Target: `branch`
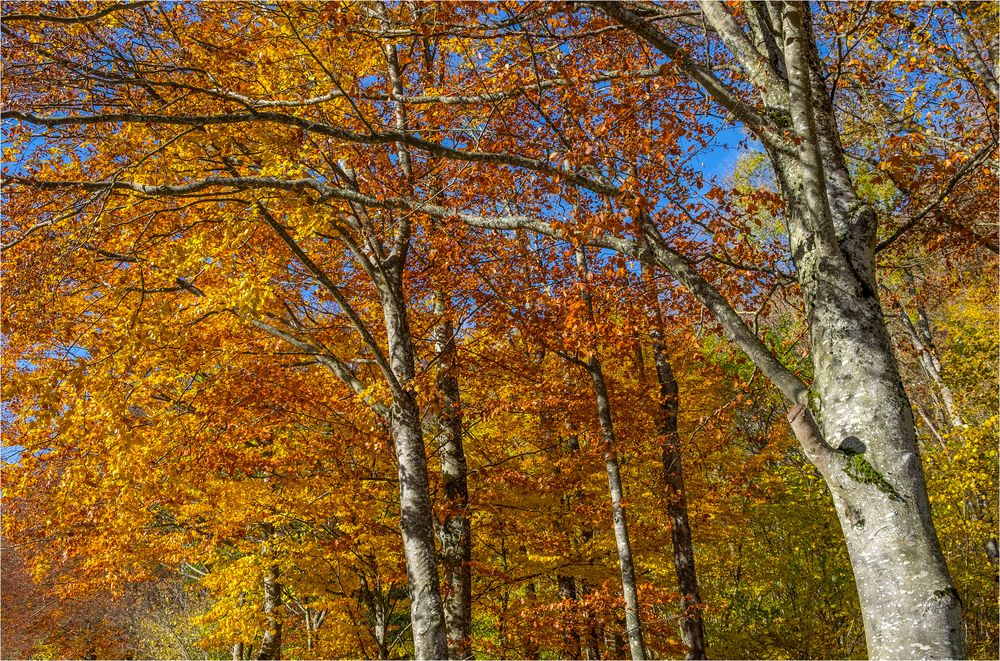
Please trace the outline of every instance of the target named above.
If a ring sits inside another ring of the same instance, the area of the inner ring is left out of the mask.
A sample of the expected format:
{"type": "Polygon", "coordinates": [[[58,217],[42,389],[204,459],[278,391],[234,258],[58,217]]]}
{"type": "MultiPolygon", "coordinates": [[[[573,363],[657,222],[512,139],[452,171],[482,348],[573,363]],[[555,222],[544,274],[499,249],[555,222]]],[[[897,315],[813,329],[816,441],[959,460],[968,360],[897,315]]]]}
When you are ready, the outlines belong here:
{"type": "Polygon", "coordinates": [[[787,416],[791,429],[811,462],[817,467],[824,476],[828,479],[835,475],[836,463],[834,458],[838,452],[826,443],[810,410],[804,404],[797,404],[790,409],[787,416]]]}
{"type": "MultiPolygon", "coordinates": [[[[100,197],[96,193],[70,210],[50,220],[38,222],[27,229],[18,237],[8,242],[0,245],[0,253],[1,253],[17,245],[25,240],[31,235],[39,230],[75,216],[100,197]]],[[[8,179],[4,177],[0,183],[7,183],[8,179]]]]}
{"type": "Polygon", "coordinates": [[[289,333],[277,327],[258,319],[250,319],[243,317],[252,325],[286,342],[308,355],[315,356],[318,362],[324,365],[336,376],[353,390],[369,406],[379,415],[384,418],[388,418],[389,410],[385,405],[366,392],[365,386],[346,363],[331,353],[321,350],[312,344],[300,339],[289,333]]]}
{"type": "Polygon", "coordinates": [[[0,251],[5,251],[15,246],[28,238],[32,234],[37,231],[53,224],[60,220],[70,217],[76,213],[75,211],[55,219],[37,223],[28,228],[22,235],[4,244],[0,244],[0,251]]]}
{"type": "MultiPolygon", "coordinates": [[[[454,94],[425,94],[412,96],[382,93],[359,93],[356,98],[365,101],[396,101],[411,105],[472,105],[496,103],[519,98],[531,92],[539,92],[557,87],[599,83],[619,80],[656,78],[663,75],[660,67],[630,71],[626,70],[599,71],[591,78],[577,80],[561,77],[523,83],[504,91],[462,95],[454,94]]],[[[144,88],[164,88],[190,91],[241,104],[249,109],[290,108],[313,106],[349,96],[343,89],[338,88],[324,94],[303,99],[260,99],[217,87],[206,87],[190,83],[170,80],[153,80],[122,75],[105,71],[74,62],[65,61],[56,54],[43,50],[44,54],[105,83],[123,85],[133,85],[144,88]]]]}
{"type": "Polygon", "coordinates": [[[273,177],[211,177],[183,184],[172,185],[168,184],[153,185],[117,180],[82,181],[78,180],[42,180],[29,177],[5,176],[0,181],[3,185],[16,184],[40,190],[78,189],[90,191],[125,190],[156,197],[165,196],[181,196],[215,187],[229,188],[238,190],[261,189],[277,189],[295,191],[310,189],[320,190],[323,185],[315,179],[307,178],[290,180],[273,177]]]}
{"type": "Polygon", "coordinates": [[[361,134],[327,124],[277,112],[258,112],[254,111],[212,115],[169,115],[138,113],[115,113],[45,117],[14,110],[0,111],[0,119],[11,119],[31,124],[49,127],[122,123],[155,124],[198,126],[262,122],[269,122],[295,127],[307,132],[323,135],[347,142],[370,145],[400,143],[442,157],[462,161],[511,166],[544,173],[561,179],[570,184],[605,195],[618,195],[618,189],[610,184],[596,181],[580,174],[568,172],[545,161],[524,156],[499,152],[468,151],[449,147],[399,131],[386,131],[361,134]]]}
{"type": "MultiPolygon", "coordinates": [[[[764,98],[772,101],[766,105],[777,107],[786,107],[788,98],[788,89],[787,84],[768,60],[764,58],[750,40],[724,3],[719,0],[698,0],[706,18],[749,75],[751,82],[758,84],[764,98]]],[[[752,12],[748,6],[745,11],[752,12]]]]}
{"type": "MultiPolygon", "coordinates": [[[[591,238],[587,244],[612,250],[645,261],[651,261],[670,272],[716,317],[726,334],[777,387],[790,402],[808,404],[807,387],[776,358],[721,294],[697,272],[685,257],[670,247],[653,227],[646,223],[644,230],[649,242],[649,249],[644,251],[637,242],[608,234],[591,238]]],[[[528,230],[563,240],[571,239],[566,232],[541,219],[525,215],[485,216],[403,197],[375,198],[351,189],[329,187],[313,179],[303,179],[286,182],[270,178],[212,178],[215,185],[230,185],[250,188],[246,181],[258,182],[274,188],[293,189],[312,188],[322,193],[321,201],[332,198],[350,201],[367,207],[412,211],[447,220],[457,220],[473,227],[495,230],[528,230]]],[[[148,186],[131,182],[104,182],[100,185],[136,190],[185,190],[205,188],[204,181],[169,187],[148,186]]],[[[286,242],[300,260],[333,292],[338,290],[318,268],[314,266],[289,236],[286,242]]],[[[49,187],[81,186],[84,182],[34,182],[49,187]]],[[[278,224],[274,231],[287,235],[287,231],[278,224]]],[[[366,337],[366,343],[375,341],[366,337]]]]}
{"type": "Polygon", "coordinates": [[[93,21],[115,12],[133,9],[152,4],[152,0],[141,0],[134,2],[128,2],[113,5],[95,13],[87,15],[68,17],[38,14],[9,14],[2,17],[2,23],[29,22],[45,22],[63,24],[73,24],[93,21]]]}
{"type": "MultiPolygon", "coordinates": [[[[790,402],[808,404],[808,387],[777,359],[714,286],[702,277],[683,255],[672,249],[655,230],[647,225],[645,229],[650,248],[644,251],[638,242],[607,234],[590,238],[586,244],[616,251],[643,261],[650,261],[671,273],[715,316],[726,334],[777,387],[790,402]]],[[[474,227],[497,230],[525,229],[563,240],[570,240],[565,232],[540,219],[517,215],[490,217],[455,211],[424,204],[420,210],[431,215],[454,218],[474,227]]]]}
{"type": "Polygon", "coordinates": [[[967,23],[967,19],[958,3],[949,0],[948,6],[955,15],[955,23],[962,36],[967,51],[971,52],[972,56],[970,64],[974,71],[980,78],[995,101],[1000,101],[1000,87],[994,70],[983,56],[977,41],[969,29],[967,23]]]}
{"type": "Polygon", "coordinates": [[[690,291],[716,318],[724,332],[775,385],[790,402],[798,404],[808,404],[808,389],[803,382],[781,363],[739,315],[739,314],[711,283],[704,279],[685,257],[670,247],[653,227],[646,223],[644,229],[651,257],[655,263],[668,271],[690,291]]]}
{"type": "Polygon", "coordinates": [[[801,2],[789,2],[784,5],[783,12],[784,54],[789,84],[789,102],[788,107],[797,143],[796,154],[798,159],[802,189],[801,197],[808,212],[805,222],[807,228],[811,229],[817,244],[826,255],[836,255],[841,252],[839,246],[828,197],[824,159],[816,124],[813,97],[804,14],[809,7],[801,2]]]}
{"type": "Polygon", "coordinates": [[[623,2],[602,0],[589,3],[625,27],[675,62],[686,75],[697,83],[714,99],[726,108],[740,121],[758,136],[765,144],[781,150],[789,150],[793,147],[779,128],[739,99],[737,93],[722,82],[711,70],[694,59],[680,46],[658,28],[650,24],[632,10],[623,2]]]}
{"type": "Polygon", "coordinates": [[[333,283],[329,276],[313,262],[288,232],[263,205],[258,204],[258,208],[266,222],[288,247],[295,256],[334,298],[357,331],[365,344],[373,353],[375,361],[388,382],[391,389],[396,397],[405,398],[406,394],[372,333],[337,285],[333,283]]]}
{"type": "MultiPolygon", "coordinates": [[[[905,233],[914,227],[927,216],[937,209],[940,205],[950,194],[964,176],[983,161],[997,147],[995,142],[984,147],[963,164],[949,179],[945,186],[931,203],[926,205],[905,223],[898,228],[888,237],[877,245],[876,253],[880,252],[889,247],[905,233]]],[[[990,246],[987,241],[987,246],[996,252],[995,248],[990,246]]],[[[903,192],[909,194],[908,190],[903,192]]]]}
{"type": "Polygon", "coordinates": [[[274,177],[208,177],[204,179],[176,185],[152,185],[129,181],[109,180],[91,182],[75,180],[43,180],[25,177],[4,177],[1,183],[8,184],[12,183],[42,190],[78,189],[87,190],[122,190],[140,193],[155,197],[181,196],[215,187],[229,188],[239,190],[253,190],[268,189],[294,191],[314,190],[322,194],[317,203],[321,203],[331,199],[338,199],[358,204],[365,207],[420,212],[441,219],[458,218],[476,226],[492,229],[510,229],[525,228],[543,232],[555,232],[548,223],[530,217],[514,215],[501,217],[491,217],[461,212],[455,209],[403,197],[376,198],[348,188],[332,187],[312,178],[286,180],[274,177]]]}

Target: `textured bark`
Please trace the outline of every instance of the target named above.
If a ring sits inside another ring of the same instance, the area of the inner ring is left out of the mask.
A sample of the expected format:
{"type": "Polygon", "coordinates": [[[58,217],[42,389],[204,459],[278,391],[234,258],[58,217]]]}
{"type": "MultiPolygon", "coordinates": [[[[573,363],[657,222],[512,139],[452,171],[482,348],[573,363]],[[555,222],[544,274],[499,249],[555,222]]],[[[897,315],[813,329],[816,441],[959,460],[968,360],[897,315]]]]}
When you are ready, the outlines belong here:
{"type": "Polygon", "coordinates": [[[438,364],[436,384],[442,405],[439,421],[444,430],[440,446],[441,473],[445,497],[445,516],[438,533],[441,544],[441,558],[444,570],[446,586],[442,598],[450,659],[465,659],[471,656],[470,638],[471,632],[471,531],[469,514],[468,473],[463,444],[463,426],[457,368],[457,353],[454,327],[448,316],[443,294],[438,291],[435,302],[435,313],[441,318],[433,333],[438,364]]]}
{"type": "MultiPolygon", "coordinates": [[[[392,393],[391,406],[366,398],[364,386],[346,363],[259,319],[253,323],[299,348],[319,356],[320,361],[364,399],[375,412],[388,421],[397,461],[400,496],[400,522],[411,597],[411,624],[416,658],[446,659],[447,647],[436,559],[433,512],[431,508],[428,473],[420,411],[409,385],[415,377],[415,353],[407,315],[407,304],[403,284],[403,275],[411,238],[411,227],[408,218],[399,218],[388,252],[365,209],[357,205],[353,206],[358,222],[357,228],[363,239],[363,246],[344,235],[345,244],[353,253],[358,265],[369,275],[379,294],[388,345],[388,359],[371,331],[329,275],[313,262],[284,226],[259,202],[255,205],[264,220],[326,291],[332,295],[372,354],[392,393]]],[[[358,193],[357,176],[345,161],[337,165],[340,180],[353,191],[358,193]]],[[[399,72],[394,47],[386,51],[389,62],[389,76],[394,89],[399,83],[399,72]]],[[[410,173],[404,147],[399,145],[401,167],[408,178],[410,173]]],[[[396,120],[405,126],[405,109],[399,107],[396,120]]],[[[376,6],[385,21],[384,6],[380,4],[376,6]]],[[[239,172],[229,163],[228,169],[235,177],[239,172]]]]}
{"type": "MultiPolygon", "coordinates": [[[[365,237],[366,249],[351,247],[359,265],[367,272],[378,290],[388,345],[388,357],[366,324],[330,277],[311,260],[285,229],[262,205],[257,204],[262,216],[307,269],[336,300],[373,356],[392,393],[391,405],[366,397],[364,386],[347,364],[288,333],[259,320],[253,320],[255,325],[314,355],[368,403],[374,411],[388,421],[397,461],[400,497],[400,522],[410,590],[412,632],[416,658],[446,659],[447,649],[435,545],[434,520],[430,497],[426,455],[420,411],[410,385],[415,376],[415,352],[408,321],[403,275],[411,234],[409,219],[400,217],[387,255],[381,240],[377,237],[363,208],[355,207],[358,217],[365,220],[359,229],[365,237]]],[[[346,164],[341,164],[340,177],[356,191],[356,176],[346,164]]]]}
{"type": "Polygon", "coordinates": [[[315,649],[318,645],[320,641],[319,630],[325,620],[327,612],[326,610],[315,610],[307,606],[302,605],[295,602],[298,606],[303,617],[307,638],[306,643],[306,649],[310,651],[315,649]]]}
{"type": "Polygon", "coordinates": [[[806,307],[822,433],[828,445],[846,450],[851,443],[875,473],[859,479],[845,451],[824,475],[831,490],[845,536],[859,593],[870,656],[881,658],[961,658],[965,652],[960,600],[947,571],[932,522],[910,404],[904,391],[876,290],[873,246],[877,220],[873,209],[860,200],[850,181],[831,108],[822,83],[806,5],[790,5],[785,9],[786,59],[792,92],[791,115],[796,133],[802,138],[799,163],[783,169],[786,198],[792,202],[792,221],[803,240],[792,244],[806,307]]]}
{"type": "Polygon", "coordinates": [[[264,578],[264,611],[267,616],[268,626],[264,633],[260,649],[256,658],[260,660],[281,659],[281,651],[282,622],[279,610],[282,605],[282,588],[278,566],[272,564],[264,578]]]}
{"type": "Polygon", "coordinates": [[[244,650],[244,646],[242,642],[238,642],[233,645],[232,653],[232,657],[233,661],[243,661],[244,650]]]}
{"type": "Polygon", "coordinates": [[[599,423],[605,444],[605,460],[609,486],[617,551],[619,560],[625,606],[627,635],[632,659],[636,661],[646,658],[636,581],[626,513],[622,503],[624,497],[609,397],[600,362],[596,357],[592,357],[588,365],[594,388],[599,423]]]}
{"type": "Polygon", "coordinates": [[[821,472],[831,492],[846,541],[858,589],[869,654],[872,658],[963,658],[965,651],[961,606],[941,553],[932,521],[909,402],[904,391],[876,290],[875,273],[876,213],[858,195],[846,163],[835,114],[812,29],[808,3],[770,2],[748,22],[758,53],[747,50],[744,30],[724,4],[705,0],[705,18],[752,81],[775,80],[779,83],[757,87],[767,112],[764,116],[739,103],[737,94],[625,3],[594,2],[599,9],[668,57],[758,137],[769,154],[788,209],[788,238],[806,310],[815,379],[809,389],[765,347],[718,292],[649,225],[643,229],[650,237],[649,258],[669,271],[714,313],[728,335],[793,404],[792,427],[807,456],[821,472]]]}
{"type": "MultiPolygon", "coordinates": [[[[431,505],[425,448],[420,412],[409,384],[415,377],[415,353],[407,316],[406,300],[403,288],[403,275],[411,234],[409,219],[403,218],[398,221],[391,252],[379,269],[380,291],[389,347],[391,371],[398,383],[390,415],[390,424],[398,461],[401,523],[411,598],[411,624],[416,658],[446,659],[448,650],[434,539],[434,520],[431,505]]],[[[387,40],[383,45],[396,128],[402,135],[408,132],[407,108],[402,99],[405,93],[396,44],[387,40]]],[[[395,144],[400,170],[411,185],[413,176],[410,154],[403,141],[395,144]]],[[[392,28],[386,2],[372,3],[371,7],[385,30],[392,28]]]]}
{"type": "Polygon", "coordinates": [[[415,375],[414,349],[404,302],[401,267],[405,256],[404,252],[398,254],[397,268],[386,277],[386,286],[380,291],[388,341],[390,366],[401,387],[395,394],[390,413],[390,429],[395,448],[398,467],[401,526],[411,601],[411,623],[415,656],[419,659],[444,659],[448,653],[435,545],[434,519],[431,505],[427,464],[420,412],[413,393],[407,387],[415,375]]]}
{"type": "Polygon", "coordinates": [[[657,425],[657,430],[663,442],[662,455],[663,476],[666,492],[666,511],[671,523],[673,562],[681,596],[682,617],[681,624],[682,639],[687,647],[686,659],[706,659],[706,645],[701,601],[698,588],[691,528],[689,522],[682,461],[680,437],[678,431],[679,391],[671,366],[661,330],[657,328],[653,333],[653,353],[661,400],[657,425]]]}
{"type": "MultiPolygon", "coordinates": [[[[563,631],[564,651],[569,659],[581,659],[581,639],[573,621],[574,617],[564,618],[563,631]]],[[[564,611],[573,608],[573,602],[577,601],[576,583],[574,577],[565,575],[557,575],[557,583],[560,598],[563,602],[564,611]]]]}
{"type": "Polygon", "coordinates": [[[963,3],[953,2],[948,5],[958,18],[956,25],[963,38],[963,45],[970,56],[967,61],[968,65],[979,77],[994,101],[1000,101],[1000,61],[997,56],[1000,51],[1000,40],[995,33],[984,39],[977,38],[972,32],[964,12],[963,3]],[[979,44],[981,40],[986,42],[986,48],[982,49],[979,44]]]}
{"type": "MultiPolygon", "coordinates": [[[[706,659],[706,642],[702,612],[703,608],[698,588],[692,534],[688,514],[678,421],[680,406],[679,387],[673,372],[664,335],[664,326],[659,304],[659,293],[649,267],[644,265],[642,273],[647,297],[646,306],[650,324],[650,335],[654,366],[659,388],[659,404],[653,418],[662,444],[662,463],[667,515],[671,522],[672,558],[681,596],[681,636],[687,649],[686,659],[706,659]]],[[[640,379],[645,381],[644,368],[640,348],[636,368],[640,372],[640,379]]]]}
{"type": "Polygon", "coordinates": [[[944,563],[932,523],[909,402],[903,390],[878,301],[840,273],[841,277],[819,276],[810,288],[804,287],[814,321],[810,328],[815,374],[814,386],[822,405],[820,420],[823,436],[832,444],[842,447],[849,438],[862,443],[864,460],[885,479],[888,489],[853,478],[847,470],[847,457],[826,476],[841,520],[859,592],[870,656],[881,658],[960,658],[965,654],[960,602],[944,563]]]}
{"type": "Polygon", "coordinates": [[[401,526],[411,602],[411,619],[415,654],[418,659],[442,659],[448,657],[435,548],[433,518],[430,501],[426,459],[418,408],[411,397],[393,403],[390,425],[398,462],[401,526]]]}

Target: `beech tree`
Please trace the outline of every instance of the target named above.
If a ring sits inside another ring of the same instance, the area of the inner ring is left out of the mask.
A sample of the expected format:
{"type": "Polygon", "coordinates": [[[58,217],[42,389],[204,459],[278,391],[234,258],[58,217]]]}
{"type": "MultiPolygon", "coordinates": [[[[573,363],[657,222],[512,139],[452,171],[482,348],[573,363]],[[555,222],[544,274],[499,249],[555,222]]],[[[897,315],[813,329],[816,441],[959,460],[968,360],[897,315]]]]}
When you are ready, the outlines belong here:
{"type": "MultiPolygon", "coordinates": [[[[499,284],[486,281],[476,260],[524,257],[533,240],[620,259],[601,285],[618,284],[643,326],[632,328],[640,375],[649,337],[659,407],[655,419],[687,655],[704,657],[705,646],[678,431],[678,390],[665,340],[663,299],[693,314],[704,311],[783,398],[791,431],[832,496],[855,578],[869,655],[881,658],[958,658],[966,653],[961,602],[935,532],[913,414],[886,319],[888,310],[904,326],[955,427],[963,423],[920,321],[882,300],[879,259],[917,235],[997,252],[986,225],[996,187],[997,56],[995,7],[956,3],[919,6],[912,16],[894,7],[772,1],[736,4],[705,0],[696,3],[590,2],[539,5],[214,3],[20,4],[5,9],[3,119],[6,136],[4,266],[14,304],[4,311],[5,370],[16,378],[6,392],[25,456],[13,494],[29,503],[34,489],[57,516],[11,524],[15,536],[57,528],[67,543],[83,522],[102,517],[116,532],[76,552],[94,582],[112,554],[156,528],[168,544],[134,551],[108,582],[148,581],[157,560],[178,558],[190,539],[203,539],[205,559],[239,549],[261,592],[268,633],[255,648],[260,659],[281,655],[283,595],[303,522],[325,543],[345,534],[344,516],[306,517],[302,484],[318,477],[295,464],[296,456],[333,464],[361,431],[392,444],[414,655],[421,659],[471,655],[473,538],[461,369],[461,314],[478,312],[483,296],[524,288],[506,307],[522,312],[559,280],[555,260],[532,263],[556,274],[525,283],[512,259],[499,284]],[[694,162],[734,124],[744,131],[736,141],[764,152],[775,189],[753,191],[741,207],[694,162]],[[761,332],[758,320],[778,291],[801,308],[808,365],[793,364],[761,332]],[[205,493],[231,493],[239,482],[224,464],[231,453],[248,479],[275,479],[256,491],[273,509],[239,515],[242,531],[203,504],[205,493]],[[237,406],[223,386],[237,388],[240,377],[256,385],[293,383],[290,407],[262,396],[237,406]],[[160,465],[179,446],[202,460],[195,473],[205,482],[173,491],[174,468],[160,465]],[[771,234],[761,232],[752,211],[766,206],[775,223],[771,234]],[[290,451],[301,434],[329,455],[290,451]],[[89,496],[68,507],[59,496],[81,485],[89,496]],[[427,439],[439,445],[441,497],[427,439]],[[891,206],[872,194],[872,187],[892,185],[891,206]],[[232,453],[220,439],[238,439],[246,445],[232,453]],[[351,421],[353,435],[325,417],[351,421]],[[103,493],[124,493],[112,509],[103,493]]],[[[642,594],[632,563],[605,356],[620,345],[605,331],[578,348],[594,387],[611,491],[627,634],[634,658],[643,657],[642,594]]],[[[391,590],[354,589],[372,617],[377,654],[392,653],[386,630],[391,590]]],[[[565,589],[564,601],[600,600],[565,589]]],[[[593,275],[580,264],[584,293],[593,275]]]]}

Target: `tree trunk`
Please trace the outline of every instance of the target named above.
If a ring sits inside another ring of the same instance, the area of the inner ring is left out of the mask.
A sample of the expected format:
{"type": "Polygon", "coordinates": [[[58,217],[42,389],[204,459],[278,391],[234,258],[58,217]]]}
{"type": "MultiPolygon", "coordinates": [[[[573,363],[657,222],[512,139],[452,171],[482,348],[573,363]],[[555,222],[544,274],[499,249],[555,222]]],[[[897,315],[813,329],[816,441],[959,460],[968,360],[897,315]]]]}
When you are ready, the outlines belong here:
{"type": "Polygon", "coordinates": [[[660,391],[661,400],[657,422],[657,430],[662,440],[662,458],[663,476],[666,493],[666,511],[671,523],[673,562],[681,596],[682,617],[681,624],[682,639],[688,649],[686,659],[707,659],[701,598],[698,589],[691,528],[689,523],[683,472],[680,439],[678,430],[679,393],[660,328],[654,328],[652,340],[655,367],[660,391]]]}
{"type": "MultiPolygon", "coordinates": [[[[592,661],[601,659],[600,648],[600,626],[596,619],[595,614],[592,609],[588,607],[586,611],[587,622],[585,647],[583,651],[585,659],[592,661]]],[[[580,595],[585,598],[591,591],[589,584],[585,579],[580,579],[580,595]]]]}
{"type": "MultiPolygon", "coordinates": [[[[624,497],[610,402],[601,362],[597,354],[596,341],[592,355],[585,366],[592,380],[595,396],[598,420],[605,446],[605,459],[613,517],[613,524],[619,560],[625,606],[627,633],[632,659],[638,661],[646,658],[636,581],[626,513],[622,504],[624,497]]],[[[592,323],[594,319],[593,301],[587,284],[589,277],[585,248],[579,245],[575,251],[576,264],[583,288],[582,295],[592,323]]]]}
{"type": "Polygon", "coordinates": [[[282,622],[279,610],[282,605],[282,586],[279,580],[280,576],[278,566],[272,564],[264,578],[264,608],[268,621],[268,627],[264,633],[260,649],[257,655],[258,660],[281,659],[281,646],[282,622]]]}
{"type": "Polygon", "coordinates": [[[442,659],[448,657],[435,550],[433,519],[430,501],[426,460],[418,407],[411,396],[393,403],[390,425],[398,462],[401,526],[411,602],[411,619],[415,654],[417,659],[442,659]]]}
{"type": "Polygon", "coordinates": [[[440,448],[441,471],[446,503],[444,520],[439,530],[442,563],[444,568],[446,588],[442,596],[450,659],[465,659],[471,656],[470,640],[471,630],[471,536],[466,461],[463,444],[463,426],[457,370],[457,352],[453,326],[446,307],[443,294],[438,291],[435,302],[435,313],[441,318],[434,332],[435,348],[438,358],[437,387],[443,405],[439,419],[444,433],[440,448]]]}
{"type": "Polygon", "coordinates": [[[405,260],[405,248],[397,256],[396,270],[386,276],[386,291],[381,291],[383,312],[386,326],[391,368],[399,384],[390,412],[390,429],[394,444],[398,467],[401,527],[411,602],[411,624],[415,656],[419,659],[445,659],[448,653],[437,565],[433,512],[431,506],[426,454],[419,407],[409,385],[415,375],[415,356],[406,313],[401,266],[405,260]]]}
{"type": "Polygon", "coordinates": [[[307,637],[307,650],[311,651],[319,645],[320,639],[319,629],[326,617],[326,610],[315,611],[307,606],[303,608],[304,612],[304,620],[307,637]]]}
{"type": "MultiPolygon", "coordinates": [[[[653,419],[662,444],[662,465],[666,502],[666,513],[671,522],[672,558],[681,598],[681,637],[687,649],[686,659],[707,659],[702,604],[698,589],[692,535],[688,514],[678,421],[679,409],[679,388],[672,369],[665,340],[663,319],[659,305],[659,293],[649,266],[643,266],[642,273],[645,287],[647,315],[650,321],[650,339],[660,399],[653,419]]],[[[640,345],[637,349],[637,368],[644,381],[644,370],[640,345]]]]}
{"type": "Polygon", "coordinates": [[[600,361],[595,356],[589,360],[588,369],[593,382],[599,422],[605,445],[605,460],[612,506],[614,529],[621,573],[622,586],[625,604],[627,634],[632,660],[639,661],[646,658],[636,581],[626,513],[622,504],[624,497],[609,398],[600,361]]]}
{"type": "Polygon", "coordinates": [[[380,599],[380,603],[374,604],[374,635],[379,659],[386,659],[390,658],[390,649],[388,639],[388,615],[386,612],[385,606],[380,599]]]}
{"type": "Polygon", "coordinates": [[[790,117],[799,141],[794,165],[771,152],[791,213],[791,245],[806,308],[820,424],[825,445],[839,450],[819,463],[833,497],[848,548],[860,598],[869,655],[876,658],[961,658],[966,654],[960,601],[945,564],[932,522],[910,404],[902,385],[883,312],[876,294],[874,243],[878,220],[874,210],[859,198],[847,171],[833,110],[824,84],[807,4],[786,5],[784,14],[785,58],[788,71],[790,117]]]}
{"type": "Polygon", "coordinates": [[[964,423],[955,406],[953,392],[943,379],[943,369],[935,347],[927,313],[917,300],[917,292],[912,273],[907,269],[903,269],[909,291],[916,304],[917,321],[913,324],[907,311],[899,300],[893,300],[898,312],[900,320],[913,348],[917,351],[920,364],[926,374],[939,394],[941,407],[945,418],[951,427],[962,427],[964,423]]]}
{"type": "Polygon", "coordinates": [[[232,657],[233,661],[243,661],[244,650],[244,646],[242,642],[238,642],[233,645],[232,653],[232,657]]]}
{"type": "MultiPolygon", "coordinates": [[[[613,634],[614,658],[617,659],[624,659],[626,650],[624,637],[617,631],[613,634]]],[[[619,626],[624,626],[623,622],[619,620],[619,626]]]]}
{"type": "MultiPolygon", "coordinates": [[[[540,651],[534,638],[529,636],[524,644],[524,659],[536,659],[540,658],[540,651]]],[[[533,611],[537,606],[537,595],[536,584],[532,581],[525,586],[525,591],[526,595],[525,602],[533,611]]]]}
{"type": "Polygon", "coordinates": [[[387,595],[383,591],[376,580],[374,589],[364,574],[360,574],[361,588],[360,592],[362,600],[368,608],[372,623],[371,634],[376,646],[377,659],[389,659],[391,650],[388,639],[389,608],[387,595]]]}
{"type": "Polygon", "coordinates": [[[810,328],[815,373],[814,388],[822,405],[820,417],[824,437],[832,445],[843,449],[842,459],[832,475],[826,475],[846,539],[859,594],[870,656],[878,658],[961,658],[965,653],[960,601],[948,573],[931,520],[930,508],[918,451],[911,408],[901,382],[878,300],[871,294],[874,282],[862,288],[845,273],[827,268],[805,291],[813,321],[810,328]]]}
{"type": "Polygon", "coordinates": [[[680,69],[743,122],[767,148],[787,206],[788,239],[804,301],[815,375],[811,390],[786,368],[737,315],[730,304],[652,226],[644,228],[652,243],[653,260],[668,269],[713,312],[727,333],[794,405],[790,418],[794,433],[830,488],[847,544],[858,589],[870,657],[877,658],[963,658],[965,650],[961,605],[945,565],[931,520],[910,405],[903,389],[876,291],[875,276],[876,213],[858,195],[848,170],[830,94],[812,28],[808,2],[767,2],[769,21],[761,14],[750,25],[759,31],[751,40],[724,2],[701,1],[705,18],[759,91],[766,115],[759,115],[724,83],[663,32],[621,3],[598,3],[600,9],[677,63],[680,69]],[[765,58],[752,44],[776,45],[778,50],[765,58]]]}
{"type": "MultiPolygon", "coordinates": [[[[415,353],[408,323],[406,299],[403,288],[403,276],[411,232],[409,220],[401,217],[397,223],[391,256],[382,264],[383,285],[380,290],[389,346],[391,368],[403,392],[396,392],[390,417],[399,468],[401,522],[411,598],[411,622],[416,658],[447,658],[448,649],[434,542],[433,512],[431,506],[425,449],[420,412],[409,384],[415,376],[415,353]]],[[[407,109],[402,100],[405,90],[396,44],[386,40],[383,45],[387,66],[387,75],[397,130],[408,131],[407,109]]],[[[403,143],[396,143],[399,168],[409,183],[414,183],[410,154],[403,143]]],[[[371,5],[385,30],[392,26],[386,1],[371,5]]]]}
{"type": "MultiPolygon", "coordinates": [[[[581,659],[581,642],[580,635],[576,627],[575,614],[571,614],[564,618],[564,626],[563,637],[565,647],[564,651],[568,659],[581,659]]],[[[557,575],[557,582],[559,594],[562,601],[564,613],[574,607],[577,597],[576,585],[574,577],[565,575],[557,575]]]]}

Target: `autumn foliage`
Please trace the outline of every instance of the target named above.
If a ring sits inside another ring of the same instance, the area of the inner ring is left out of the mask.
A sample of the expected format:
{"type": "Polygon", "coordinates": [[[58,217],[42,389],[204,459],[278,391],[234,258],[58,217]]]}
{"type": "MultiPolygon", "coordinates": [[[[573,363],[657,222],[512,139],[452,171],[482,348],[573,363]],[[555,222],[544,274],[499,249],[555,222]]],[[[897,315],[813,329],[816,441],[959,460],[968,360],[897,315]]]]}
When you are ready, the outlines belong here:
{"type": "MultiPolygon", "coordinates": [[[[749,38],[765,24],[792,30],[799,3],[706,2],[697,3],[10,2],[3,9],[2,419],[3,431],[2,658],[639,658],[858,658],[866,654],[863,612],[828,470],[789,422],[803,409],[829,436],[836,403],[813,384],[823,381],[809,251],[796,224],[808,210],[778,164],[807,159],[795,110],[795,60],[749,38]],[[770,103],[782,79],[792,114],[770,103]]],[[[997,657],[997,7],[992,3],[856,3],[802,5],[822,84],[856,203],[831,210],[872,215],[870,280],[856,273],[860,294],[881,310],[903,400],[909,401],[940,550],[959,596],[969,656],[997,657]]],[[[818,128],[816,153],[834,150],[818,128]]]]}

